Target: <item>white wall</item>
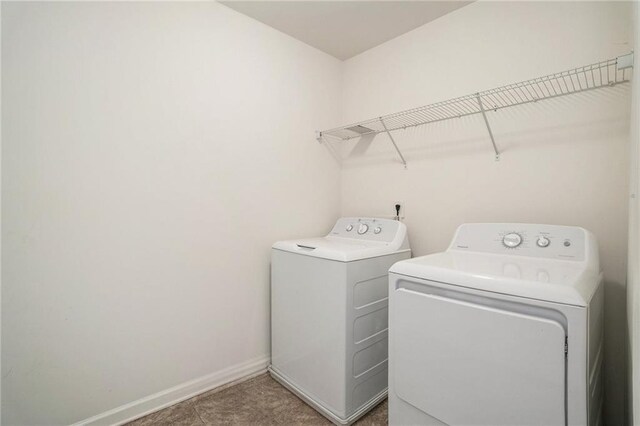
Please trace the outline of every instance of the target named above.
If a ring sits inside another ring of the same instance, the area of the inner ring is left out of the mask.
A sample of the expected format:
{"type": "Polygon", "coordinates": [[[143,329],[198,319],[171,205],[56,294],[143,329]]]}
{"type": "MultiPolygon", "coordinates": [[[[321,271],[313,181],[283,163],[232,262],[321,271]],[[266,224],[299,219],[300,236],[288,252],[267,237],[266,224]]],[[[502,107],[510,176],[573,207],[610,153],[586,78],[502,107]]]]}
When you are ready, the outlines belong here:
{"type": "MultiPolygon", "coordinates": [[[[640,259],[640,211],[638,207],[638,191],[640,184],[639,166],[640,158],[640,71],[633,74],[633,83],[630,134],[630,155],[629,224],[627,294],[627,318],[629,342],[628,347],[629,370],[628,375],[629,382],[627,387],[629,392],[628,400],[630,424],[640,424],[640,259]]],[[[640,45],[640,8],[636,1],[633,8],[634,34],[635,46],[640,45]]],[[[634,70],[640,70],[640,54],[636,53],[634,57],[634,70]]]]}
{"type": "MultiPolygon", "coordinates": [[[[629,85],[488,114],[498,145],[503,153],[500,161],[495,163],[490,142],[481,117],[467,118],[395,133],[397,142],[408,160],[408,169],[404,171],[384,134],[348,147],[342,177],[342,214],[347,215],[392,215],[394,201],[403,201],[414,256],[445,250],[456,227],[463,222],[524,222],[578,225],[593,231],[598,238],[606,282],[606,424],[617,425],[624,423],[625,359],[625,287],[627,232],[629,85]]],[[[346,61],[343,88],[343,122],[353,122],[583,65],[630,52],[630,3],[554,2],[477,2],[346,61]]]]}
{"type": "Polygon", "coordinates": [[[274,240],[326,232],[341,209],[343,214],[393,215],[392,204],[402,200],[415,255],[444,250],[457,224],[476,221],[524,221],[583,225],[598,235],[606,280],[608,424],[622,424],[624,408],[625,263],[627,231],[629,88],[625,86],[489,114],[503,159],[494,163],[487,132],[479,117],[406,131],[396,137],[410,164],[407,171],[400,166],[384,136],[358,145],[340,172],[325,147],[317,144],[309,130],[360,120],[616,56],[632,50],[629,3],[475,3],[343,63],[215,3],[6,3],[2,3],[2,266],[2,422],[62,424],[77,421],[194,379],[265,358],[269,350],[268,296],[269,246],[274,240]]]}
{"type": "Polygon", "coordinates": [[[341,62],[216,3],[2,3],[2,207],[2,424],[69,424],[176,385],[253,360],[264,361],[269,352],[269,249],[274,240],[327,232],[339,212],[339,172],[334,159],[315,140],[312,130],[338,122],[341,62]]]}

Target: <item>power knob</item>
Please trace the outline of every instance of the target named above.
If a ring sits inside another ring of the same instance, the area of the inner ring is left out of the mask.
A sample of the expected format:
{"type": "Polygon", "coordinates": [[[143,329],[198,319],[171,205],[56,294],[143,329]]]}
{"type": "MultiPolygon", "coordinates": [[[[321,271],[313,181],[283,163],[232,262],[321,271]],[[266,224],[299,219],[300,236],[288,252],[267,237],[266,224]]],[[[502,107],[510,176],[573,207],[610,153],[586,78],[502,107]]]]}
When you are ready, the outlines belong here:
{"type": "Polygon", "coordinates": [[[544,248],[549,246],[550,244],[550,240],[547,238],[543,236],[540,236],[537,240],[536,244],[537,244],[538,247],[544,248]]]}
{"type": "Polygon", "coordinates": [[[368,231],[369,227],[367,224],[361,223],[359,226],[357,231],[360,235],[364,234],[368,231]]]}

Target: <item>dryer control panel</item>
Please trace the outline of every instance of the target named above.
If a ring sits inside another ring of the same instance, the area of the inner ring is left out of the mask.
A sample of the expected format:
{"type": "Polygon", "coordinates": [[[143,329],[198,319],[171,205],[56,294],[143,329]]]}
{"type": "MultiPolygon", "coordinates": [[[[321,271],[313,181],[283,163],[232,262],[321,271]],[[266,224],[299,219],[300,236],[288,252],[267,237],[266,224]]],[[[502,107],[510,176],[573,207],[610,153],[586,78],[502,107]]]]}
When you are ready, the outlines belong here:
{"type": "Polygon", "coordinates": [[[400,222],[391,219],[375,218],[353,217],[345,217],[338,220],[331,231],[329,236],[355,239],[368,241],[391,242],[397,238],[399,232],[405,232],[405,228],[400,222]]]}
{"type": "Polygon", "coordinates": [[[551,225],[527,224],[510,224],[506,223],[496,224],[464,224],[459,227],[449,249],[499,254],[518,255],[523,256],[584,261],[586,254],[587,246],[593,237],[588,231],[579,227],[551,225]]]}

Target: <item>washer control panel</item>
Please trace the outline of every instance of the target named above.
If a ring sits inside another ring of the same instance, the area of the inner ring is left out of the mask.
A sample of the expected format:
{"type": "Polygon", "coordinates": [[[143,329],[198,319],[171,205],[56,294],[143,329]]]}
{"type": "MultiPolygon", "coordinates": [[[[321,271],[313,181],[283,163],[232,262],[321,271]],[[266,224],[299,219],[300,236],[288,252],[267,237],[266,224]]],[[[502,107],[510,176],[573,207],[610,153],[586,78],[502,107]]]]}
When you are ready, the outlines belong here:
{"type": "Polygon", "coordinates": [[[329,235],[331,236],[371,241],[390,242],[394,240],[399,230],[399,222],[391,219],[375,218],[357,218],[343,218],[339,219],[329,235]]]}
{"type": "Polygon", "coordinates": [[[585,260],[586,231],[578,227],[551,225],[519,224],[465,224],[459,227],[450,249],[480,252],[572,260],[585,260]]]}

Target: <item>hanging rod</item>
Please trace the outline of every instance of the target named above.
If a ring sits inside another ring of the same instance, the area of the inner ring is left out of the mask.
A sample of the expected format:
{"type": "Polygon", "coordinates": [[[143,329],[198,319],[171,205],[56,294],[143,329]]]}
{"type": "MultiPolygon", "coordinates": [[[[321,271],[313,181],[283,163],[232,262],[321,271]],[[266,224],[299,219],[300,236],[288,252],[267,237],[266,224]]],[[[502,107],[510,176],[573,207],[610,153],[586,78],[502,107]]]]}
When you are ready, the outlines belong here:
{"type": "Polygon", "coordinates": [[[633,60],[633,52],[626,55],[569,70],[447,100],[328,130],[317,132],[317,138],[321,143],[324,137],[345,141],[362,136],[386,133],[389,137],[402,162],[406,166],[406,162],[391,134],[392,131],[478,114],[482,115],[488,131],[497,161],[499,157],[499,152],[485,111],[495,111],[510,107],[592,90],[629,82],[633,60]]]}

